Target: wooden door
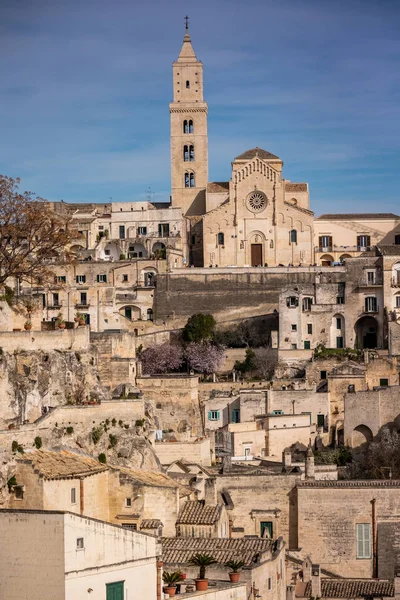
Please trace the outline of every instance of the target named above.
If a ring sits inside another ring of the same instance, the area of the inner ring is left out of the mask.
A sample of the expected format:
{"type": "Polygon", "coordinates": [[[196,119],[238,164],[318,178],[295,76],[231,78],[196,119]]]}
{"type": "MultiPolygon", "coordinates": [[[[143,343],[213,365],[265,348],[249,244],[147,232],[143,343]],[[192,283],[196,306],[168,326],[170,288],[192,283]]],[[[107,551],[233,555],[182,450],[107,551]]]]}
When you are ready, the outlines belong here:
{"type": "Polygon", "coordinates": [[[262,244],[251,244],[251,265],[254,266],[259,266],[263,264],[262,261],[262,244]]]}

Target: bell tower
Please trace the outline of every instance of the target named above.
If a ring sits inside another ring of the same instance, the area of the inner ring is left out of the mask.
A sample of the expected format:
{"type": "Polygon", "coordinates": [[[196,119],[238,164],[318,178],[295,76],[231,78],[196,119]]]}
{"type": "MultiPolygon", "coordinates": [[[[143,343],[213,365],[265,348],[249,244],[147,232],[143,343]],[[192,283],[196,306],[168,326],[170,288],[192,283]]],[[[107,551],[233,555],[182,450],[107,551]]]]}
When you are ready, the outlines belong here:
{"type": "Polygon", "coordinates": [[[171,175],[172,206],[181,208],[184,215],[200,215],[205,213],[205,195],[208,178],[208,163],[207,104],[203,98],[203,67],[202,62],[198,60],[193,49],[188,28],[188,17],[185,17],[186,25],[186,30],[181,51],[177,60],[173,64],[173,100],[170,104],[171,175]]]}

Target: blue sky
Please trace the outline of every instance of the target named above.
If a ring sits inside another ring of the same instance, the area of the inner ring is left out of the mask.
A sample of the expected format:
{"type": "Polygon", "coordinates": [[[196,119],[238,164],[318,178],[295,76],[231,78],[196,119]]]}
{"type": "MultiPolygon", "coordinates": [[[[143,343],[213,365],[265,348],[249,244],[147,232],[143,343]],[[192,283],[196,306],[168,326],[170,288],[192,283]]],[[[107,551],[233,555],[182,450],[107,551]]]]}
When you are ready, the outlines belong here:
{"type": "Polygon", "coordinates": [[[398,0],[251,0],[205,0],[199,1],[125,0],[0,0],[0,173],[21,177],[23,187],[51,200],[108,202],[145,199],[150,186],[153,200],[167,201],[170,193],[169,124],[168,104],[172,93],[171,64],[180,51],[184,32],[183,17],[188,12],[193,46],[205,69],[205,98],[209,105],[209,180],[229,180],[232,158],[250,147],[259,146],[283,158],[286,179],[310,182],[311,208],[318,214],[325,212],[400,211],[398,183],[400,156],[400,4],[398,0]]]}

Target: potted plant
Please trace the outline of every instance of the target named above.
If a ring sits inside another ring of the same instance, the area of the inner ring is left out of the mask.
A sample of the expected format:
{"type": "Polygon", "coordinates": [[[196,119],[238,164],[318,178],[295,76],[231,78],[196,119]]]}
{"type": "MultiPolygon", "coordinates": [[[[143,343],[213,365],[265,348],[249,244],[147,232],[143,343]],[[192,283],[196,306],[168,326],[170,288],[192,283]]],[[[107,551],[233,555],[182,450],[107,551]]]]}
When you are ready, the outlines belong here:
{"type": "Polygon", "coordinates": [[[162,577],[165,584],[164,588],[164,592],[169,594],[170,597],[175,596],[177,588],[176,584],[183,580],[183,574],[180,572],[169,572],[165,571],[162,577]]]}
{"type": "Polygon", "coordinates": [[[63,317],[62,313],[59,313],[56,320],[58,328],[61,329],[65,329],[66,325],[64,320],[63,317]]]}
{"type": "Polygon", "coordinates": [[[24,329],[27,331],[30,331],[32,328],[32,324],[30,320],[27,320],[24,325],[24,329]]]}
{"type": "Polygon", "coordinates": [[[231,569],[231,571],[227,574],[229,574],[230,580],[231,582],[235,583],[239,582],[240,576],[240,571],[244,565],[244,561],[240,560],[241,561],[235,560],[230,560],[224,565],[227,567],[231,569]]]}
{"type": "Polygon", "coordinates": [[[197,553],[192,556],[189,564],[199,567],[199,578],[195,579],[196,591],[206,591],[208,588],[208,579],[206,579],[206,568],[209,566],[217,563],[213,556],[207,554],[197,553]]]}
{"type": "Polygon", "coordinates": [[[78,325],[80,326],[84,326],[86,323],[86,319],[84,314],[82,313],[77,313],[78,321],[78,325]]]}

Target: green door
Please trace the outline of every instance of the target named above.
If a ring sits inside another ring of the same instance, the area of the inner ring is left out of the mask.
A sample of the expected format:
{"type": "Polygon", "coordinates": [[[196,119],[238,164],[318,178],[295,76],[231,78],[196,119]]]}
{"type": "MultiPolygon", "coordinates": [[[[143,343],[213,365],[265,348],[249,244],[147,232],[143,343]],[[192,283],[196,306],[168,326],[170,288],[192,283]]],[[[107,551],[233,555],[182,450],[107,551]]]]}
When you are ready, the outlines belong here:
{"type": "Polygon", "coordinates": [[[106,600],[124,600],[124,581],[119,581],[121,582],[109,583],[111,584],[106,584],[106,600]]]}

